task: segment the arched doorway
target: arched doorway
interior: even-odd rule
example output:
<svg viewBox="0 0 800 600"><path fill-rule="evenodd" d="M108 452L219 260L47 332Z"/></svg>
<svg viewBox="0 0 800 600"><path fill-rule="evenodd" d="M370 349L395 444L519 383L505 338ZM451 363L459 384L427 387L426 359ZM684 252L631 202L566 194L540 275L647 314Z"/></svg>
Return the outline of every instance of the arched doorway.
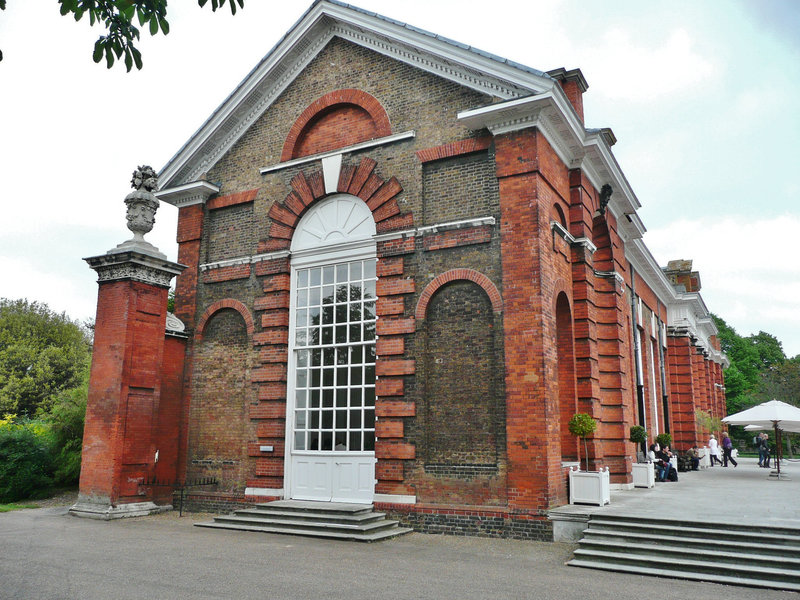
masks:
<svg viewBox="0 0 800 600"><path fill-rule="evenodd" d="M575 369L574 342L572 316L568 298L562 291L558 296L556 302L557 353L558 363L558 394L559 404L560 438L562 461L575 461L578 457L577 438L570 433L568 427L569 420L577 411L577 403Z"/></svg>
<svg viewBox="0 0 800 600"><path fill-rule="evenodd" d="M375 404L376 247L373 237L376 230L372 213L364 201L354 196L339 194L316 203L299 221L292 241L289 352L287 391L287 458L285 474L290 497L297 499L370 503L374 495L375 467L374 438Z"/></svg>

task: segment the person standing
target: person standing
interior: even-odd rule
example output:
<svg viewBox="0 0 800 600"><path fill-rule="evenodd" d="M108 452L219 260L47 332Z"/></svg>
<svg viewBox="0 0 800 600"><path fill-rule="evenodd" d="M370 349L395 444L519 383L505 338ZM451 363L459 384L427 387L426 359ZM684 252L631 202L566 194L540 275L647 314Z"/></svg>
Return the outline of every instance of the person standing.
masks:
<svg viewBox="0 0 800 600"><path fill-rule="evenodd" d="M753 440L753 444L755 449L758 454L759 459L758 466L761 467L763 466L763 451L762 447L763 437L761 433L759 433L754 436Z"/></svg>
<svg viewBox="0 0 800 600"><path fill-rule="evenodd" d="M708 445L709 446L710 462L710 466L713 467L716 461L717 463L722 464L720 457L720 451L718 443L714 435L711 433Z"/></svg>
<svg viewBox="0 0 800 600"><path fill-rule="evenodd" d="M769 468L771 455L769 443L769 435L765 432L761 434L760 458L762 463L763 468Z"/></svg>
<svg viewBox="0 0 800 600"><path fill-rule="evenodd" d="M723 464L724 467L727 467L729 460L736 468L738 464L732 455L732 451L733 447L732 442L729 436L727 431L723 431L722 436Z"/></svg>

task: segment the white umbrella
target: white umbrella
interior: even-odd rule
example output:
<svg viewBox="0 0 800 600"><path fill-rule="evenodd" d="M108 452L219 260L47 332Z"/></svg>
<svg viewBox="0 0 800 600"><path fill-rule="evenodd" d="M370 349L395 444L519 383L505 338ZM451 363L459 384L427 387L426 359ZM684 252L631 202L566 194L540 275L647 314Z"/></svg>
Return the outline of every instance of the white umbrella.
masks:
<svg viewBox="0 0 800 600"><path fill-rule="evenodd" d="M777 474L780 479L781 440L779 430L792 431L800 429L800 408L788 404L774 399L748 409L723 418L723 422L733 425L755 425L774 428L776 436L777 451Z"/></svg>
<svg viewBox="0 0 800 600"><path fill-rule="evenodd" d="M769 430L773 429L773 425L763 425L751 424L744 427L745 431L758 431ZM794 433L800 433L800 426L788 425L782 423L779 427L782 431Z"/></svg>
<svg viewBox="0 0 800 600"><path fill-rule="evenodd" d="M771 400L748 409L728 416L722 419L723 422L734 425L763 425L772 428L777 422L782 429L789 430L780 423L782 423L787 426L793 426L800 427L800 408L791 405L777 400Z"/></svg>

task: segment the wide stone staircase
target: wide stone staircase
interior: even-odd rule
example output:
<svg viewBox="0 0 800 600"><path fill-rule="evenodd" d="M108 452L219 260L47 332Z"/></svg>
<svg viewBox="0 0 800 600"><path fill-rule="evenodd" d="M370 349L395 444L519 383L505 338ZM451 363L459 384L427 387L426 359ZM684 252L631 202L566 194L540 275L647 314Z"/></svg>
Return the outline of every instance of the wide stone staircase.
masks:
<svg viewBox="0 0 800 600"><path fill-rule="evenodd" d="M800 591L800 529L775 527L739 525L605 515L601 516L592 515L572 559L567 564L571 566L584 567L645 575L679 578L736 585Z"/></svg>
<svg viewBox="0 0 800 600"><path fill-rule="evenodd" d="M385 513L374 512L372 504L363 504L285 500L280 500L256 505L251 508L237 510L232 514L215 517L212 522L197 523L193 525L204 527L307 536L369 542L377 541L398 536L410 532L410 528L400 527L398 521L387 519Z"/></svg>

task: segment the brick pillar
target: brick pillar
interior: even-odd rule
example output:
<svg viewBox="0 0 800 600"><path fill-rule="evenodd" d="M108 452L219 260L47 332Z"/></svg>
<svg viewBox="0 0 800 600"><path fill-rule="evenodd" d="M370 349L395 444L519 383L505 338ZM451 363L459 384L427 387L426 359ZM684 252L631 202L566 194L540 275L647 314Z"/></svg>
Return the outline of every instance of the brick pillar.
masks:
<svg viewBox="0 0 800 600"><path fill-rule="evenodd" d="M141 515L158 510L151 495L152 490L141 485L143 481L156 475L156 455L159 449L158 417L162 382L162 360L164 355L167 294L171 279L182 271L183 266L167 261L161 254L124 249L85 259L98 274L99 289L92 363L85 423L79 500L70 510L73 515L104 519ZM166 438L178 436L176 431L164 433Z"/></svg>
<svg viewBox="0 0 800 600"><path fill-rule="evenodd" d="M555 155L543 136L533 129L496 136L496 165L500 197L500 230L504 305L503 326L505 361L507 480L508 507L516 511L542 511L563 500L565 487L560 444L547 444L548 435L559 436L553 425L559 418L557 370L557 355L552 338L555 322L553 318L554 299L548 286L553 275L542 256L549 234L549 185L542 171L556 163Z"/></svg>
<svg viewBox="0 0 800 600"><path fill-rule="evenodd" d="M696 383L694 375L694 359L697 355L688 335L670 335L668 339L669 357L669 373L671 394L670 399L670 416L672 423L673 444L677 447L685 448L695 443L696 432L695 405L694 398L696 391Z"/></svg>

